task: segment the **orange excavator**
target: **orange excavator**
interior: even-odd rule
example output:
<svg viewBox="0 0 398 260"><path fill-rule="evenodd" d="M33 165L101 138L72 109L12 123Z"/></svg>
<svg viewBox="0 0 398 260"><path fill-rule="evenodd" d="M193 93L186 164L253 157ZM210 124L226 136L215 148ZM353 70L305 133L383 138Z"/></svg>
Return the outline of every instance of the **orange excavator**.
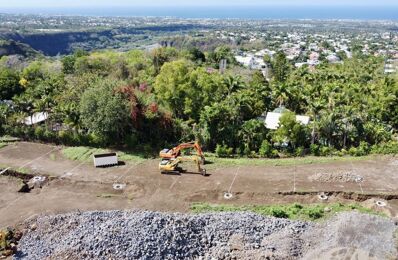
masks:
<svg viewBox="0 0 398 260"><path fill-rule="evenodd" d="M188 161L194 162L197 168L198 173L203 174L201 175L206 176L206 169L204 169L199 165L204 164L205 160L204 155L200 146L198 142L192 142L188 143L183 143L171 149L163 149L159 154L161 158L161 162L159 164L159 168L162 174L171 173L178 173L182 170L177 166L181 163ZM182 155L182 149L195 149L198 155L186 156Z"/></svg>
<svg viewBox="0 0 398 260"><path fill-rule="evenodd" d="M180 156L181 156L181 154L182 150L189 149L195 149L197 153L197 156L199 156L201 160L200 161L201 164L204 164L205 160L204 154L203 153L201 147L197 141L193 142L185 143L183 143L173 148L169 149L163 149L159 154L162 159L174 159Z"/></svg>

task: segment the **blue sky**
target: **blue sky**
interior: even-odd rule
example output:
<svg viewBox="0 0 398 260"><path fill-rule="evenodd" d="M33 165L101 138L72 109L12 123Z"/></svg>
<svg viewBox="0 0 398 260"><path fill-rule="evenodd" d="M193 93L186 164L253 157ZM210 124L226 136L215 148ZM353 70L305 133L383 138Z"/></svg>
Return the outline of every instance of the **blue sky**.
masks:
<svg viewBox="0 0 398 260"><path fill-rule="evenodd" d="M281 6L285 5L308 6L342 6L346 5L367 6L398 6L398 0L150 0L146 1L140 0L0 0L0 13L1 11L1 7L7 8L14 7L21 7L25 8L30 7L40 8L45 7L83 7L126 6L229 6L233 5L238 6L256 6L260 5L263 6L272 5Z"/></svg>

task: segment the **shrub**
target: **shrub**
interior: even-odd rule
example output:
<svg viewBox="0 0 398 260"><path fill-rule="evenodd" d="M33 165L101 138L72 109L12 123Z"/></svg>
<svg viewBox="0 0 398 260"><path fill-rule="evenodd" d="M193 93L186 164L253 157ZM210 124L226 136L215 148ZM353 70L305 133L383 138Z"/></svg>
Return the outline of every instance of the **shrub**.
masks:
<svg viewBox="0 0 398 260"><path fill-rule="evenodd" d="M348 153L352 156L356 156L357 152L357 148L355 147L351 147L348 151Z"/></svg>
<svg viewBox="0 0 398 260"><path fill-rule="evenodd" d="M372 146L370 152L374 154L398 154L398 142L394 141L390 141L390 142L380 144Z"/></svg>
<svg viewBox="0 0 398 260"><path fill-rule="evenodd" d="M310 219L314 220L317 219L322 218L324 213L323 209L319 208L310 208L307 213L310 218Z"/></svg>
<svg viewBox="0 0 398 260"><path fill-rule="evenodd" d="M50 130L46 130L44 131L44 135L43 137L45 141L49 141L51 142L55 140L55 136L56 136L55 132L54 132Z"/></svg>
<svg viewBox="0 0 398 260"><path fill-rule="evenodd" d="M279 151L275 149L273 149L271 153L271 158L278 158L279 156Z"/></svg>
<svg viewBox="0 0 398 260"><path fill-rule="evenodd" d="M43 139L45 131L45 129L39 126L37 126L34 130L34 134L35 138L39 140Z"/></svg>
<svg viewBox="0 0 398 260"><path fill-rule="evenodd" d="M59 141L63 144L71 144L73 139L73 138L70 132L61 130L61 131L58 132L58 137Z"/></svg>
<svg viewBox="0 0 398 260"><path fill-rule="evenodd" d="M99 147L105 145L106 141L104 140L106 139L101 136L97 135L93 133L92 133L88 135L89 144L92 146L97 147Z"/></svg>
<svg viewBox="0 0 398 260"><path fill-rule="evenodd" d="M297 148L296 148L295 152L295 156L298 157L304 156L304 147L299 147Z"/></svg>
<svg viewBox="0 0 398 260"><path fill-rule="evenodd" d="M326 146L322 146L321 148L320 146L320 150L319 152L320 156L329 156L333 154L336 150L332 147Z"/></svg>
<svg viewBox="0 0 398 260"><path fill-rule="evenodd" d="M288 218L289 216L285 210L278 208L272 208L270 212L272 216L279 218Z"/></svg>
<svg viewBox="0 0 398 260"><path fill-rule="evenodd" d="M249 156L250 156L251 152L250 148L247 146L244 148L243 154L244 152L244 155Z"/></svg>
<svg viewBox="0 0 398 260"><path fill-rule="evenodd" d="M315 156L319 156L320 154L320 146L316 144L311 144L310 147L310 153Z"/></svg>
<svg viewBox="0 0 398 260"><path fill-rule="evenodd" d="M248 156L251 158L257 158L257 153L255 151L251 151L250 155Z"/></svg>
<svg viewBox="0 0 398 260"><path fill-rule="evenodd" d="M266 140L263 140L261 146L259 150L259 153L261 157L271 157L272 153L272 147L270 143Z"/></svg>
<svg viewBox="0 0 398 260"><path fill-rule="evenodd" d="M357 156L363 156L369 154L370 150L369 145L367 142L363 141L361 141L359 146L358 147L357 152Z"/></svg>
<svg viewBox="0 0 398 260"><path fill-rule="evenodd" d="M226 146L217 144L215 151L216 155L219 157L227 157L232 155L233 153L233 148L229 148Z"/></svg>

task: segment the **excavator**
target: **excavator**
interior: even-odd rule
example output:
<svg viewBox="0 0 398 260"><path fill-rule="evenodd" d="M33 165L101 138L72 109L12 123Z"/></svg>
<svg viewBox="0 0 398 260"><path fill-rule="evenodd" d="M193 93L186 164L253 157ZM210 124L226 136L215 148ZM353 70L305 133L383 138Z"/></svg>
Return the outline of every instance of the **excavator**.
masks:
<svg viewBox="0 0 398 260"><path fill-rule="evenodd" d="M173 148L169 149L163 149L159 154L162 159L159 164L159 168L162 174L171 173L177 173L182 172L178 164L189 161L194 163L197 167L197 171L204 176L206 175L206 170L200 166L203 165L205 161L205 158L201 148L198 142L190 142L188 143L183 143ZM188 149L192 149L196 150L197 155L186 156L182 155L182 151Z"/></svg>
<svg viewBox="0 0 398 260"><path fill-rule="evenodd" d="M182 150L194 148L196 150L198 158L199 157L201 158L200 163L204 165L205 159L204 155L201 148L201 147L197 141L194 142L182 143L175 147L170 149L164 149L160 151L159 156L163 159L174 159L181 155Z"/></svg>

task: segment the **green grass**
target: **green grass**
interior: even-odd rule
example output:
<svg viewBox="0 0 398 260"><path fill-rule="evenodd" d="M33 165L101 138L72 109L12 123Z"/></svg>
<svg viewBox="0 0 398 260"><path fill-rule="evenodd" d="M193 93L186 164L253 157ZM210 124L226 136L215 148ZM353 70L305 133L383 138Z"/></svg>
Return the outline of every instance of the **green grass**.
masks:
<svg viewBox="0 0 398 260"><path fill-rule="evenodd" d="M65 157L71 160L83 161L88 162L92 160L93 153L94 154L111 152L108 150L99 148L85 147L81 146L79 147L68 147L63 149L62 152ZM139 163L145 160L142 156L131 153L120 151L116 151L118 155L118 159L121 161L133 163Z"/></svg>
<svg viewBox="0 0 398 260"><path fill-rule="evenodd" d="M225 212L248 211L267 216L271 216L296 220L310 220L312 221L325 219L338 212L356 210L363 213L378 215L384 215L364 207L358 204L344 204L340 203L326 204L308 204L304 205L295 203L296 204L278 205L259 205L261 206L249 205L241 206L217 204L217 205L206 203L195 203L191 205L191 211L195 213L216 212ZM329 213L325 211L326 207L330 209Z"/></svg>
<svg viewBox="0 0 398 260"><path fill-rule="evenodd" d="M5 143L0 142L0 149L5 147L6 146L8 145Z"/></svg>
<svg viewBox="0 0 398 260"><path fill-rule="evenodd" d="M11 168L9 169L17 172L18 172L22 174L27 174L33 172L30 169L26 168L22 167L24 168L10 166L5 164L0 164L0 169L2 170L7 168Z"/></svg>
<svg viewBox="0 0 398 260"><path fill-rule="evenodd" d="M7 135L3 135L5 136L1 136L0 139L0 143L3 142L15 142L21 140L18 138Z"/></svg>
<svg viewBox="0 0 398 260"><path fill-rule="evenodd" d="M372 155L360 157L350 157L352 156L340 157L336 156L330 157L322 157L310 156L304 157L284 158L278 159L256 158L247 158L243 157L239 158L220 158L210 153L206 153L206 162L210 164L208 168L213 168L221 166L245 166L249 165L256 166L284 166L299 165L324 163L337 162L341 162L360 161L372 158Z"/></svg>

